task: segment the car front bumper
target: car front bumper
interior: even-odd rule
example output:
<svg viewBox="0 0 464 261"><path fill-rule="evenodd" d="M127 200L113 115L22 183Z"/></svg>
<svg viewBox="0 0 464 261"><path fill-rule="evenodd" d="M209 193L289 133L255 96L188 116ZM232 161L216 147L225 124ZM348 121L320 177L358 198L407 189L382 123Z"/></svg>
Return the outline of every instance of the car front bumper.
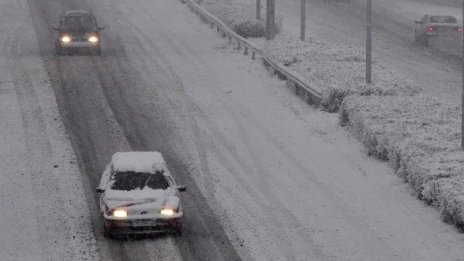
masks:
<svg viewBox="0 0 464 261"><path fill-rule="evenodd" d="M62 49L63 48L99 48L100 46L100 42L94 43L89 42L87 41L83 42L79 42L75 41L77 42L62 43L62 42L59 43Z"/></svg>
<svg viewBox="0 0 464 261"><path fill-rule="evenodd" d="M130 220L132 219L124 220L119 220L105 219L104 222L105 230L113 234L123 235L134 234L143 234L160 233L176 231L180 228L181 224L180 218L172 218L168 219L138 219Z"/></svg>

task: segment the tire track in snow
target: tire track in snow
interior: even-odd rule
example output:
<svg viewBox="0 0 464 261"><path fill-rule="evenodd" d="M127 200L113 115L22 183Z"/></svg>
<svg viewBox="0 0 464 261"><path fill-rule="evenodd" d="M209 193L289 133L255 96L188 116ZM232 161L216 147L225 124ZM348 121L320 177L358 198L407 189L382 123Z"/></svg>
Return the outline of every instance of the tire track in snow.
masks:
<svg viewBox="0 0 464 261"><path fill-rule="evenodd" d="M88 57L74 56L76 57L65 57L51 58L46 60L48 72L53 77L55 90L58 99L61 103L62 112L65 116L67 125L72 135L74 147L78 156L88 197L87 199L92 216L91 220L93 225L95 235L102 260L134 260L147 259L156 260L159 256L159 252L163 252L161 248L151 253L147 252L147 242L143 240L129 241L122 241L108 240L102 236L101 230L102 226L100 214L98 207L98 196L94 189L98 182L102 169L107 163L112 153L118 150L130 150L130 147L124 137L122 132L106 102L103 94L99 94L101 87L99 80L95 75L95 60ZM50 8L49 2L35 3L28 2L39 15L32 13L36 21L36 31L40 32L39 42L43 56L54 52L49 43L53 43L53 35L49 32L48 25L56 22L45 19L59 15L52 10L60 10L82 8L85 3L76 4L72 2L62 3ZM155 250L154 246L150 246L151 251ZM67 71L66 67L74 69Z"/></svg>
<svg viewBox="0 0 464 261"><path fill-rule="evenodd" d="M153 57L146 57L146 53L161 55L155 46L149 43L149 47L138 41L132 40L132 45L137 47L130 50L126 50L125 54L117 58L117 62L100 64L101 81L105 82L107 99L110 101L121 125L125 127L125 133L133 147L142 150L154 148L163 152L178 183L184 182L189 188L189 198L183 198L185 232L183 236L174 239L184 260L240 260L225 236L206 203L203 197L196 187L195 182L191 179L184 165L178 158L177 153L173 151L171 140L175 139L170 128L172 113L166 109L175 103L164 92L163 88L171 88L179 85L179 80L172 71L166 74L166 63L163 57L161 65L159 60ZM145 39L145 34L131 39ZM145 55L145 59L132 60ZM126 92L127 86L131 86L131 90ZM152 105L154 111L147 111ZM131 22L126 22L124 26L129 26ZM113 74L105 73L112 70ZM151 87L156 85L156 91ZM168 106L162 106L167 101ZM125 77L118 77L118 75L125 75ZM142 94L148 90L148 94ZM153 71L146 69L150 67ZM138 71L134 72L135 67Z"/></svg>
<svg viewBox="0 0 464 261"><path fill-rule="evenodd" d="M55 260L62 260L69 257L77 259L91 259L95 258L94 238L88 230L81 231L80 228L91 228L86 219L88 212L79 210L84 207L85 197L78 177L73 176L77 171L72 165L73 156L67 143L67 137L60 133L59 116L54 114L56 110L52 93L44 70L40 67L42 62L38 55L32 26L30 18L25 18L22 23L5 43L4 48L8 55L7 59L9 69L15 88L16 95L20 106L25 133L27 150L25 162L33 172L31 177L34 207L42 259ZM50 117L55 117L54 122ZM24 5L20 5L22 10Z"/></svg>

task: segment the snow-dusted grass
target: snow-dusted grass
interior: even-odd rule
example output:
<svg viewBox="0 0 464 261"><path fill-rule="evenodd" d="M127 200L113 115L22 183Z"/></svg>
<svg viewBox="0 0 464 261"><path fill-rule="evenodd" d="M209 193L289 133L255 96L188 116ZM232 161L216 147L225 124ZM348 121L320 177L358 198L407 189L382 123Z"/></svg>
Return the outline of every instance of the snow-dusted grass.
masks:
<svg viewBox="0 0 464 261"><path fill-rule="evenodd" d="M431 3L436 4L444 5L452 7L462 7L463 1L461 0L416 0L419 2Z"/></svg>
<svg viewBox="0 0 464 261"><path fill-rule="evenodd" d="M456 105L437 98L423 95L420 87L413 82L386 68L374 61L373 68L374 83L367 85L365 81L365 52L358 47L320 42L310 39L305 42L286 36L284 32L271 41L253 40L263 47L264 55L277 62L283 63L303 77L312 85L322 90L323 99L320 105L322 109L331 112L340 111L340 124L345 125L350 124L351 128L366 147L369 154L383 160L387 160L397 173L412 185L419 197L440 208L445 220L452 221L461 226L464 222L464 154L460 147L460 108ZM254 8L239 1L204 1L207 9L230 25L251 19Z"/></svg>
<svg viewBox="0 0 464 261"><path fill-rule="evenodd" d="M322 90L323 98L320 105L324 111L337 112L345 96L356 94L363 95L379 95L383 96L400 95L413 95L420 92L420 88L416 85L406 79L402 79L393 72L388 70L376 63L373 64L373 69L375 81L372 85L365 84L365 56L363 51L357 47L338 44L332 44L320 42L310 39L307 41L282 36L278 36L272 41L266 41L263 46L263 50L266 56L275 61L285 64L305 78L310 84Z"/></svg>
<svg viewBox="0 0 464 261"><path fill-rule="evenodd" d="M464 219L464 153L460 147L460 107L438 98L423 95L409 96L391 96L387 97L354 95L346 98L340 110L340 123L345 124L350 124L352 129L368 150L369 154L384 160L388 160L399 176L404 177L416 191L419 197L440 208L445 219L454 221L459 225L463 225Z"/></svg>

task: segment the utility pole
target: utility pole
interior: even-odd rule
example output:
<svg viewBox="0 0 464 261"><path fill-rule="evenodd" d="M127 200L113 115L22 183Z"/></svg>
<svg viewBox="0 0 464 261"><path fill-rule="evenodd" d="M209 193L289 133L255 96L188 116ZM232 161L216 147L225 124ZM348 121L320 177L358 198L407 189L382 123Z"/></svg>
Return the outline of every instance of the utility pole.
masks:
<svg viewBox="0 0 464 261"><path fill-rule="evenodd" d="M306 18L306 0L301 0L301 17L300 34L300 39L303 41L305 41L305 36Z"/></svg>
<svg viewBox="0 0 464 261"><path fill-rule="evenodd" d="M372 0L367 0L367 23L366 44L366 83L369 84L372 82L372 37L371 33L372 25Z"/></svg>
<svg viewBox="0 0 464 261"><path fill-rule="evenodd" d="M462 39L462 55L461 59L462 63L462 84L463 86L461 100L461 147L464 151L464 34L462 33L461 32L460 36ZM463 3L463 8L462 13L463 11L462 23L462 27L464 31L464 5Z"/></svg>
<svg viewBox="0 0 464 261"><path fill-rule="evenodd" d="M256 18L257 20L261 20L261 0L256 0Z"/></svg>
<svg viewBox="0 0 464 261"><path fill-rule="evenodd" d="M265 0L267 1L266 12L266 40L270 40L274 39L275 33L275 0Z"/></svg>

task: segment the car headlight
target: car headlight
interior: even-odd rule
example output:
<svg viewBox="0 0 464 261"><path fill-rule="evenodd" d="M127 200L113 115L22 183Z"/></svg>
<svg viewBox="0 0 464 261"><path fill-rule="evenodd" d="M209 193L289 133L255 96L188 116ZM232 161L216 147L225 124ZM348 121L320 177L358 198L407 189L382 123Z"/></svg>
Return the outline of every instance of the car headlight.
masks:
<svg viewBox="0 0 464 261"><path fill-rule="evenodd" d="M97 36L90 36L88 39L89 42L94 43L98 42L99 40Z"/></svg>
<svg viewBox="0 0 464 261"><path fill-rule="evenodd" d="M60 40L64 43L68 43L71 42L71 37L67 35L63 35Z"/></svg>
<svg viewBox="0 0 464 261"><path fill-rule="evenodd" d="M162 215L165 215L170 216L174 214L175 212L175 210L171 209L162 209L161 212Z"/></svg>
<svg viewBox="0 0 464 261"><path fill-rule="evenodd" d="M128 215L127 211L123 209L115 209L112 214L115 217L122 218L126 218Z"/></svg>

